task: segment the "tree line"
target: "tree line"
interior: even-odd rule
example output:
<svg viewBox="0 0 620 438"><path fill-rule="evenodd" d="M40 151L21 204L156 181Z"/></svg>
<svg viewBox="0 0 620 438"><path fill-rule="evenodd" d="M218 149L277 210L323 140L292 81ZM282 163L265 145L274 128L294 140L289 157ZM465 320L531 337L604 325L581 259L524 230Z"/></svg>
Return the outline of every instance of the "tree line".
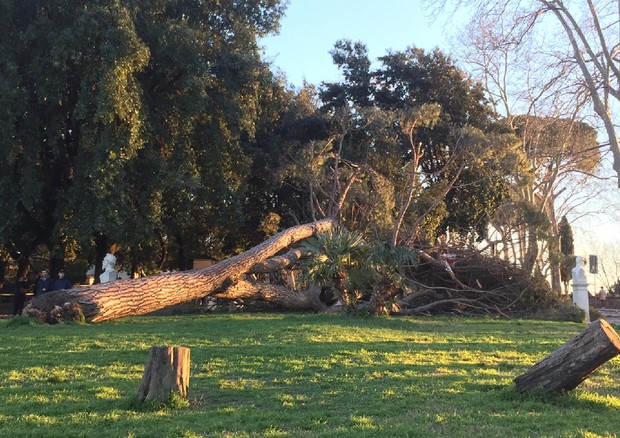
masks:
<svg viewBox="0 0 620 438"><path fill-rule="evenodd" d="M99 271L104 254L115 244L120 261L129 271L185 270L196 257L223 258L238 254L290 226L331 218L370 241L417 248L435 255L454 247L480 248L484 241L496 256L515 261L529 274L551 274L554 289L560 291L562 264L560 220L555 212L567 179L596 171L601 158L594 128L577 117L499 113L484 82L474 80L441 50L425 51L414 46L402 51L389 51L373 65L363 42L337 41L330 55L342 73L342 81L293 88L263 60L258 42L261 36L277 31L286 3L279 0L176 1L168 0L99 1L55 0L28 2L7 0L0 3L0 170L0 275L3 280L10 262L16 261L23 272L38 253L49 259L53 274L70 261L85 260Z"/></svg>

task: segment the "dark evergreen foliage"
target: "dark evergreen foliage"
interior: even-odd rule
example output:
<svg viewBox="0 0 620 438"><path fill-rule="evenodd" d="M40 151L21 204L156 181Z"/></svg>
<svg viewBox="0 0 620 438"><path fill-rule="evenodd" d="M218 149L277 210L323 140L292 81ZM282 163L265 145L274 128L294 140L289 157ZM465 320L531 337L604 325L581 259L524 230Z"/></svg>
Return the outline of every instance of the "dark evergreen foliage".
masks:
<svg viewBox="0 0 620 438"><path fill-rule="evenodd" d="M242 228L252 158L245 151L255 143L259 126L281 110L279 97L282 87L261 58L257 38L277 29L285 2L270 0L181 2L168 0L108 1L5 1L0 4L0 109L2 116L0 123L0 244L30 255L37 245L65 248L79 242L83 251L91 245L94 233L121 244L121 258L134 263L163 263L168 250L176 247L188 257L230 251L229 237Z"/></svg>

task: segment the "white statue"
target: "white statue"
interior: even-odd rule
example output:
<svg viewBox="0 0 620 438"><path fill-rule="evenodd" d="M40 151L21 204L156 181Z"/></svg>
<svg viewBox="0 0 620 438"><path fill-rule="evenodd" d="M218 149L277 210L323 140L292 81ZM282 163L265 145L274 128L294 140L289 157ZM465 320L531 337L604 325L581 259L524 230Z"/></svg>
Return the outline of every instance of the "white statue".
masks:
<svg viewBox="0 0 620 438"><path fill-rule="evenodd" d="M574 305L584 310L586 318L586 322L590 322L589 309L589 302L588 283L585 274L584 265L585 265L583 257L577 255L576 260L576 264L572 271L573 301Z"/></svg>
<svg viewBox="0 0 620 438"><path fill-rule="evenodd" d="M586 280L584 267L585 265L583 257L577 255L576 260L576 264L574 268L572 270L572 278L573 280L577 280L578 282L582 282Z"/></svg>
<svg viewBox="0 0 620 438"><path fill-rule="evenodd" d="M102 268L104 272L100 275L100 282L103 283L114 281L117 279L117 271L115 270L116 262L116 257L111 253L107 253L103 260L102 264Z"/></svg>

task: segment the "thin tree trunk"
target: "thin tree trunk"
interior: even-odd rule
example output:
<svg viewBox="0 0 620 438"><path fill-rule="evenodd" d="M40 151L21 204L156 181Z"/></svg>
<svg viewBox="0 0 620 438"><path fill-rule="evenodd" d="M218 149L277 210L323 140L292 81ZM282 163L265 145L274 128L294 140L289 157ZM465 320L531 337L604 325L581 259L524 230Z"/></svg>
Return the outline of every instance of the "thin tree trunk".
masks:
<svg viewBox="0 0 620 438"><path fill-rule="evenodd" d="M50 276L53 278L58 278L58 272L64 268L65 261L64 258L64 252L58 244L53 244L50 253Z"/></svg>
<svg viewBox="0 0 620 438"><path fill-rule="evenodd" d="M178 247L177 266L178 270L184 271L187 270L187 262L185 258L185 248L184 239L181 233L176 233L176 240Z"/></svg>
<svg viewBox="0 0 620 438"><path fill-rule="evenodd" d="M316 234L332 230L336 223L332 218L297 226L285 230L246 252L206 268L162 274L138 279L122 280L75 289L54 292L35 297L24 311L25 315L48 321L54 321L50 316L56 308L63 308L67 302L77 304L88 321L97 322L130 316L140 315L195 299L225 291L239 282L240 277L258 263L263 261L295 243ZM300 293L299 299L308 300Z"/></svg>
<svg viewBox="0 0 620 438"><path fill-rule="evenodd" d="M95 244L95 259L94 263L95 267L94 282L96 284L100 282L100 276L103 271L102 267L102 263L105 256L108 250L107 236L102 233L98 233L94 240Z"/></svg>
<svg viewBox="0 0 620 438"><path fill-rule="evenodd" d="M392 237L391 242L393 246L397 245L400 232L405 216L411 204L416 187L417 175L417 168L419 164L419 158L421 154L418 148L413 147L414 158L410 164L411 168L411 172L409 180L406 194L403 199L400 211L393 227Z"/></svg>
<svg viewBox="0 0 620 438"><path fill-rule="evenodd" d="M0 259L0 291L4 290L3 289L6 274L8 266L8 261L4 259Z"/></svg>
<svg viewBox="0 0 620 438"><path fill-rule="evenodd" d="M532 274L535 266L539 251L538 244L536 227L531 225L528 227L527 244L527 249L524 257L523 268L527 273Z"/></svg>
<svg viewBox="0 0 620 438"><path fill-rule="evenodd" d="M17 260L17 278L22 277L26 277L28 274L30 265L30 261L29 257L24 256L20 256Z"/></svg>

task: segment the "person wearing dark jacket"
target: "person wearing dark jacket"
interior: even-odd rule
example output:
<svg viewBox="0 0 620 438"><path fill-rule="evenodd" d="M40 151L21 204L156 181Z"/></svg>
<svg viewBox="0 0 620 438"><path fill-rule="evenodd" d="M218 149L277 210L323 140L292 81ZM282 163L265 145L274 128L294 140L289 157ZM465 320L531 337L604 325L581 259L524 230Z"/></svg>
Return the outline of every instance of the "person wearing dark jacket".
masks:
<svg viewBox="0 0 620 438"><path fill-rule="evenodd" d="M13 307L13 315L21 315L23 310L29 288L29 284L25 276L21 276L17 281L15 285L15 289Z"/></svg>
<svg viewBox="0 0 620 438"><path fill-rule="evenodd" d="M54 281L53 289L51 290L71 289L72 287L72 282L67 278L64 270L60 270L58 273L58 277L59 278Z"/></svg>
<svg viewBox="0 0 620 438"><path fill-rule="evenodd" d="M53 290L54 288L53 280L49 276L49 271L45 269L40 272L39 276L35 282L35 292L34 290L35 296L42 295Z"/></svg>

